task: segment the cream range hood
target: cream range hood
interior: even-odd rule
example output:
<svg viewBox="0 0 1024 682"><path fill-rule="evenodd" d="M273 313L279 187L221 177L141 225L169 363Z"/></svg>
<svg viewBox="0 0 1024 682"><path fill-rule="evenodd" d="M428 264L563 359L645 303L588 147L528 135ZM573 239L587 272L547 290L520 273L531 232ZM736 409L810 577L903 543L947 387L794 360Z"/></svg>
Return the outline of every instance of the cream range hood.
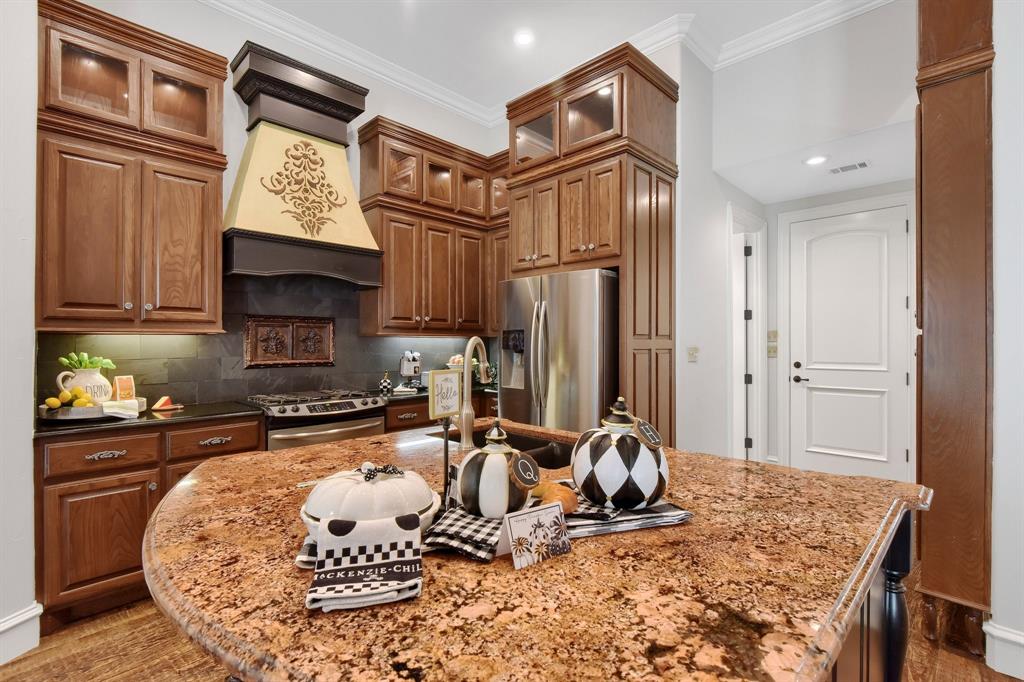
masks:
<svg viewBox="0 0 1024 682"><path fill-rule="evenodd" d="M248 105L249 134L224 219L224 273L269 276L289 274L311 274L347 280L361 287L380 286L381 251L362 214L348 166L346 154L347 122L362 113L366 89L247 41L233 61L234 88Z"/></svg>

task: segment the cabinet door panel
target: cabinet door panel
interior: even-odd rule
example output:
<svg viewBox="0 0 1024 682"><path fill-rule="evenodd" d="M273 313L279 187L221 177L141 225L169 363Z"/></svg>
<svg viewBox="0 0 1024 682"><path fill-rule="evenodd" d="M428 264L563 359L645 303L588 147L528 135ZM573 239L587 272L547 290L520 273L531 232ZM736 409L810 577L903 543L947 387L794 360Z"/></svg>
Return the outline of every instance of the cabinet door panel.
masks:
<svg viewBox="0 0 1024 682"><path fill-rule="evenodd" d="M420 284L422 273L420 255L421 226L420 221L393 214L385 214L383 222L383 266L384 270L383 293L383 326L390 329L418 329L421 323Z"/></svg>
<svg viewBox="0 0 1024 682"><path fill-rule="evenodd" d="M509 122L510 166L511 172L524 170L558 157L560 153L559 142L559 103L552 102L520 115Z"/></svg>
<svg viewBox="0 0 1024 682"><path fill-rule="evenodd" d="M218 317L217 292L220 285L219 237L220 233L220 174L191 167L144 161L143 166L143 231L143 320L197 322L214 322Z"/></svg>
<svg viewBox="0 0 1024 682"><path fill-rule="evenodd" d="M543 183L536 184L533 189L534 205L534 236L536 257L534 261L535 267L545 267L559 264L559 256L558 185L557 178Z"/></svg>
<svg viewBox="0 0 1024 682"><path fill-rule="evenodd" d="M589 169L589 181L590 201L588 249L592 257L618 256L621 251L621 174L619 161L615 160Z"/></svg>
<svg viewBox="0 0 1024 682"><path fill-rule="evenodd" d="M499 334L503 324L503 302L498 299L498 284L511 278L510 241L508 230L500 230L489 235L490 245L488 259L488 295L487 312L488 318L487 329L489 334L494 335Z"/></svg>
<svg viewBox="0 0 1024 682"><path fill-rule="evenodd" d="M458 203L459 211L465 213L482 217L486 215L486 190L488 185L486 175L482 172L470 167L459 164Z"/></svg>
<svg viewBox="0 0 1024 682"><path fill-rule="evenodd" d="M453 229L441 224L424 222L423 235L423 274L424 278L423 305L423 321L422 325L424 329L454 329L454 280L455 238Z"/></svg>
<svg viewBox="0 0 1024 682"><path fill-rule="evenodd" d="M590 241L589 224L590 204L588 194L588 173L586 169L566 174L560 178L559 198L560 202L559 218L561 263L570 263L586 259L588 255L587 245Z"/></svg>
<svg viewBox="0 0 1024 682"><path fill-rule="evenodd" d="M40 190L41 221L38 246L39 262L38 283L41 320L67 318L132 321L136 317L138 304L135 266L138 250L138 161L112 147L69 142L41 133L42 184Z"/></svg>
<svg viewBox="0 0 1024 682"><path fill-rule="evenodd" d="M47 107L60 109L135 128L139 128L139 79L140 59L130 51L100 39L90 39L50 26L48 30L47 61L44 91L44 100Z"/></svg>
<svg viewBox="0 0 1024 682"><path fill-rule="evenodd" d="M168 464L165 469L165 479L164 488L168 493L178 482L184 478L194 469L207 459L199 459L197 460Z"/></svg>
<svg viewBox="0 0 1024 682"><path fill-rule="evenodd" d="M456 181L457 167L455 162L445 158L424 154L424 202L454 211L458 204L458 185Z"/></svg>
<svg viewBox="0 0 1024 682"><path fill-rule="evenodd" d="M143 102L142 128L149 132L216 149L220 147L220 126L222 83L217 79L158 60L146 59L142 64Z"/></svg>
<svg viewBox="0 0 1024 682"><path fill-rule="evenodd" d="M382 157L381 162L383 177L383 185L385 192L401 196L418 201L422 200L423 196L421 178L421 172L423 161L422 153L414 148L395 141L385 139L382 143Z"/></svg>
<svg viewBox="0 0 1024 682"><path fill-rule="evenodd" d="M503 176L497 176L490 179L489 215L492 217L507 214L509 207L509 200L507 186L507 179Z"/></svg>
<svg viewBox="0 0 1024 682"><path fill-rule="evenodd" d="M43 561L45 602L48 607L103 594L110 591L143 583L141 559L143 537L148 519L160 496L159 471L152 470L43 487Z"/></svg>
<svg viewBox="0 0 1024 682"><path fill-rule="evenodd" d="M456 295L456 329L466 331L483 331L485 319L484 239L481 233L475 230L459 229L456 236L456 280L457 284Z"/></svg>
<svg viewBox="0 0 1024 682"><path fill-rule="evenodd" d="M531 188L521 188L512 192L510 210L510 228L512 255L511 271L519 271L532 268L533 264L535 232L534 225L533 193Z"/></svg>
<svg viewBox="0 0 1024 682"><path fill-rule="evenodd" d="M562 101L562 151L564 155L619 136L622 128L622 98L621 75L617 74L613 77L603 79L580 88Z"/></svg>

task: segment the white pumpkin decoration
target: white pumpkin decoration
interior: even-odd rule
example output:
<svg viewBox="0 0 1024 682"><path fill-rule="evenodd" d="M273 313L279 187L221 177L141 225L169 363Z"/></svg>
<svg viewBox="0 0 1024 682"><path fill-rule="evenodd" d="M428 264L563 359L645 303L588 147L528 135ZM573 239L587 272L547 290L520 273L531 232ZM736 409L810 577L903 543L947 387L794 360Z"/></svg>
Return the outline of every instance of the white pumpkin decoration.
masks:
<svg viewBox="0 0 1024 682"><path fill-rule="evenodd" d="M623 509L641 509L652 505L660 499L666 489L668 480L668 462L661 445L661 438L650 424L630 415L624 399L620 396L611 409L611 414L602 421L602 427L589 430L581 435L574 447L571 464L573 479L581 494L592 503L608 508Z"/></svg>
<svg viewBox="0 0 1024 682"><path fill-rule="evenodd" d="M508 513L522 509L529 499L529 490L540 480L536 478L537 466L531 457L514 449L506 443L507 435L500 427L500 421L496 420L493 426L485 435L486 445L468 453L459 466L457 477L458 502L471 514L488 518L501 519ZM522 462L524 468L532 468L534 480L529 483L516 476L511 469L514 462Z"/></svg>
<svg viewBox="0 0 1024 682"><path fill-rule="evenodd" d="M377 467L368 461L355 471L338 472L318 481L300 510L300 516L312 536L316 537L320 518L336 518L351 521L371 520L414 513L420 516L420 527L424 532L430 525L441 504L440 498L415 471L403 471L392 465Z"/></svg>

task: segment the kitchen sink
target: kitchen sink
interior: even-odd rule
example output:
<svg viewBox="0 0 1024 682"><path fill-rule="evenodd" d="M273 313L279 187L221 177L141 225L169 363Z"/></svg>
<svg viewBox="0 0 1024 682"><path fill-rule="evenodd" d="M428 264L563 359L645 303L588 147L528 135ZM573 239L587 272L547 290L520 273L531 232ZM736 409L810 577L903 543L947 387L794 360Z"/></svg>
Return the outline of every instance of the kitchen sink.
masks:
<svg viewBox="0 0 1024 682"><path fill-rule="evenodd" d="M572 445L518 434L508 433L506 442L512 447L531 455L541 468L552 469L562 468L570 464L572 449ZM485 430L474 431L473 438L474 444L478 447L485 445ZM456 429L452 429L449 436L455 449L458 445L460 438L459 433ZM443 438L443 431L426 433L429 437Z"/></svg>

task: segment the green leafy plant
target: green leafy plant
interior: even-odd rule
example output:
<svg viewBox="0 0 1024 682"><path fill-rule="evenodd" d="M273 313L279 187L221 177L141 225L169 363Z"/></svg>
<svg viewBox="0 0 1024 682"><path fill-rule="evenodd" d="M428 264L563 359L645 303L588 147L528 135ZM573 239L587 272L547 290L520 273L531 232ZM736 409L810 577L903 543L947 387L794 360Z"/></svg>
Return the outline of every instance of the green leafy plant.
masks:
<svg viewBox="0 0 1024 682"><path fill-rule="evenodd" d="M109 359L98 356L90 356L84 352L78 353L72 352L67 355L58 358L58 362L63 366L72 369L97 369L101 368L110 369L116 369L116 365Z"/></svg>

